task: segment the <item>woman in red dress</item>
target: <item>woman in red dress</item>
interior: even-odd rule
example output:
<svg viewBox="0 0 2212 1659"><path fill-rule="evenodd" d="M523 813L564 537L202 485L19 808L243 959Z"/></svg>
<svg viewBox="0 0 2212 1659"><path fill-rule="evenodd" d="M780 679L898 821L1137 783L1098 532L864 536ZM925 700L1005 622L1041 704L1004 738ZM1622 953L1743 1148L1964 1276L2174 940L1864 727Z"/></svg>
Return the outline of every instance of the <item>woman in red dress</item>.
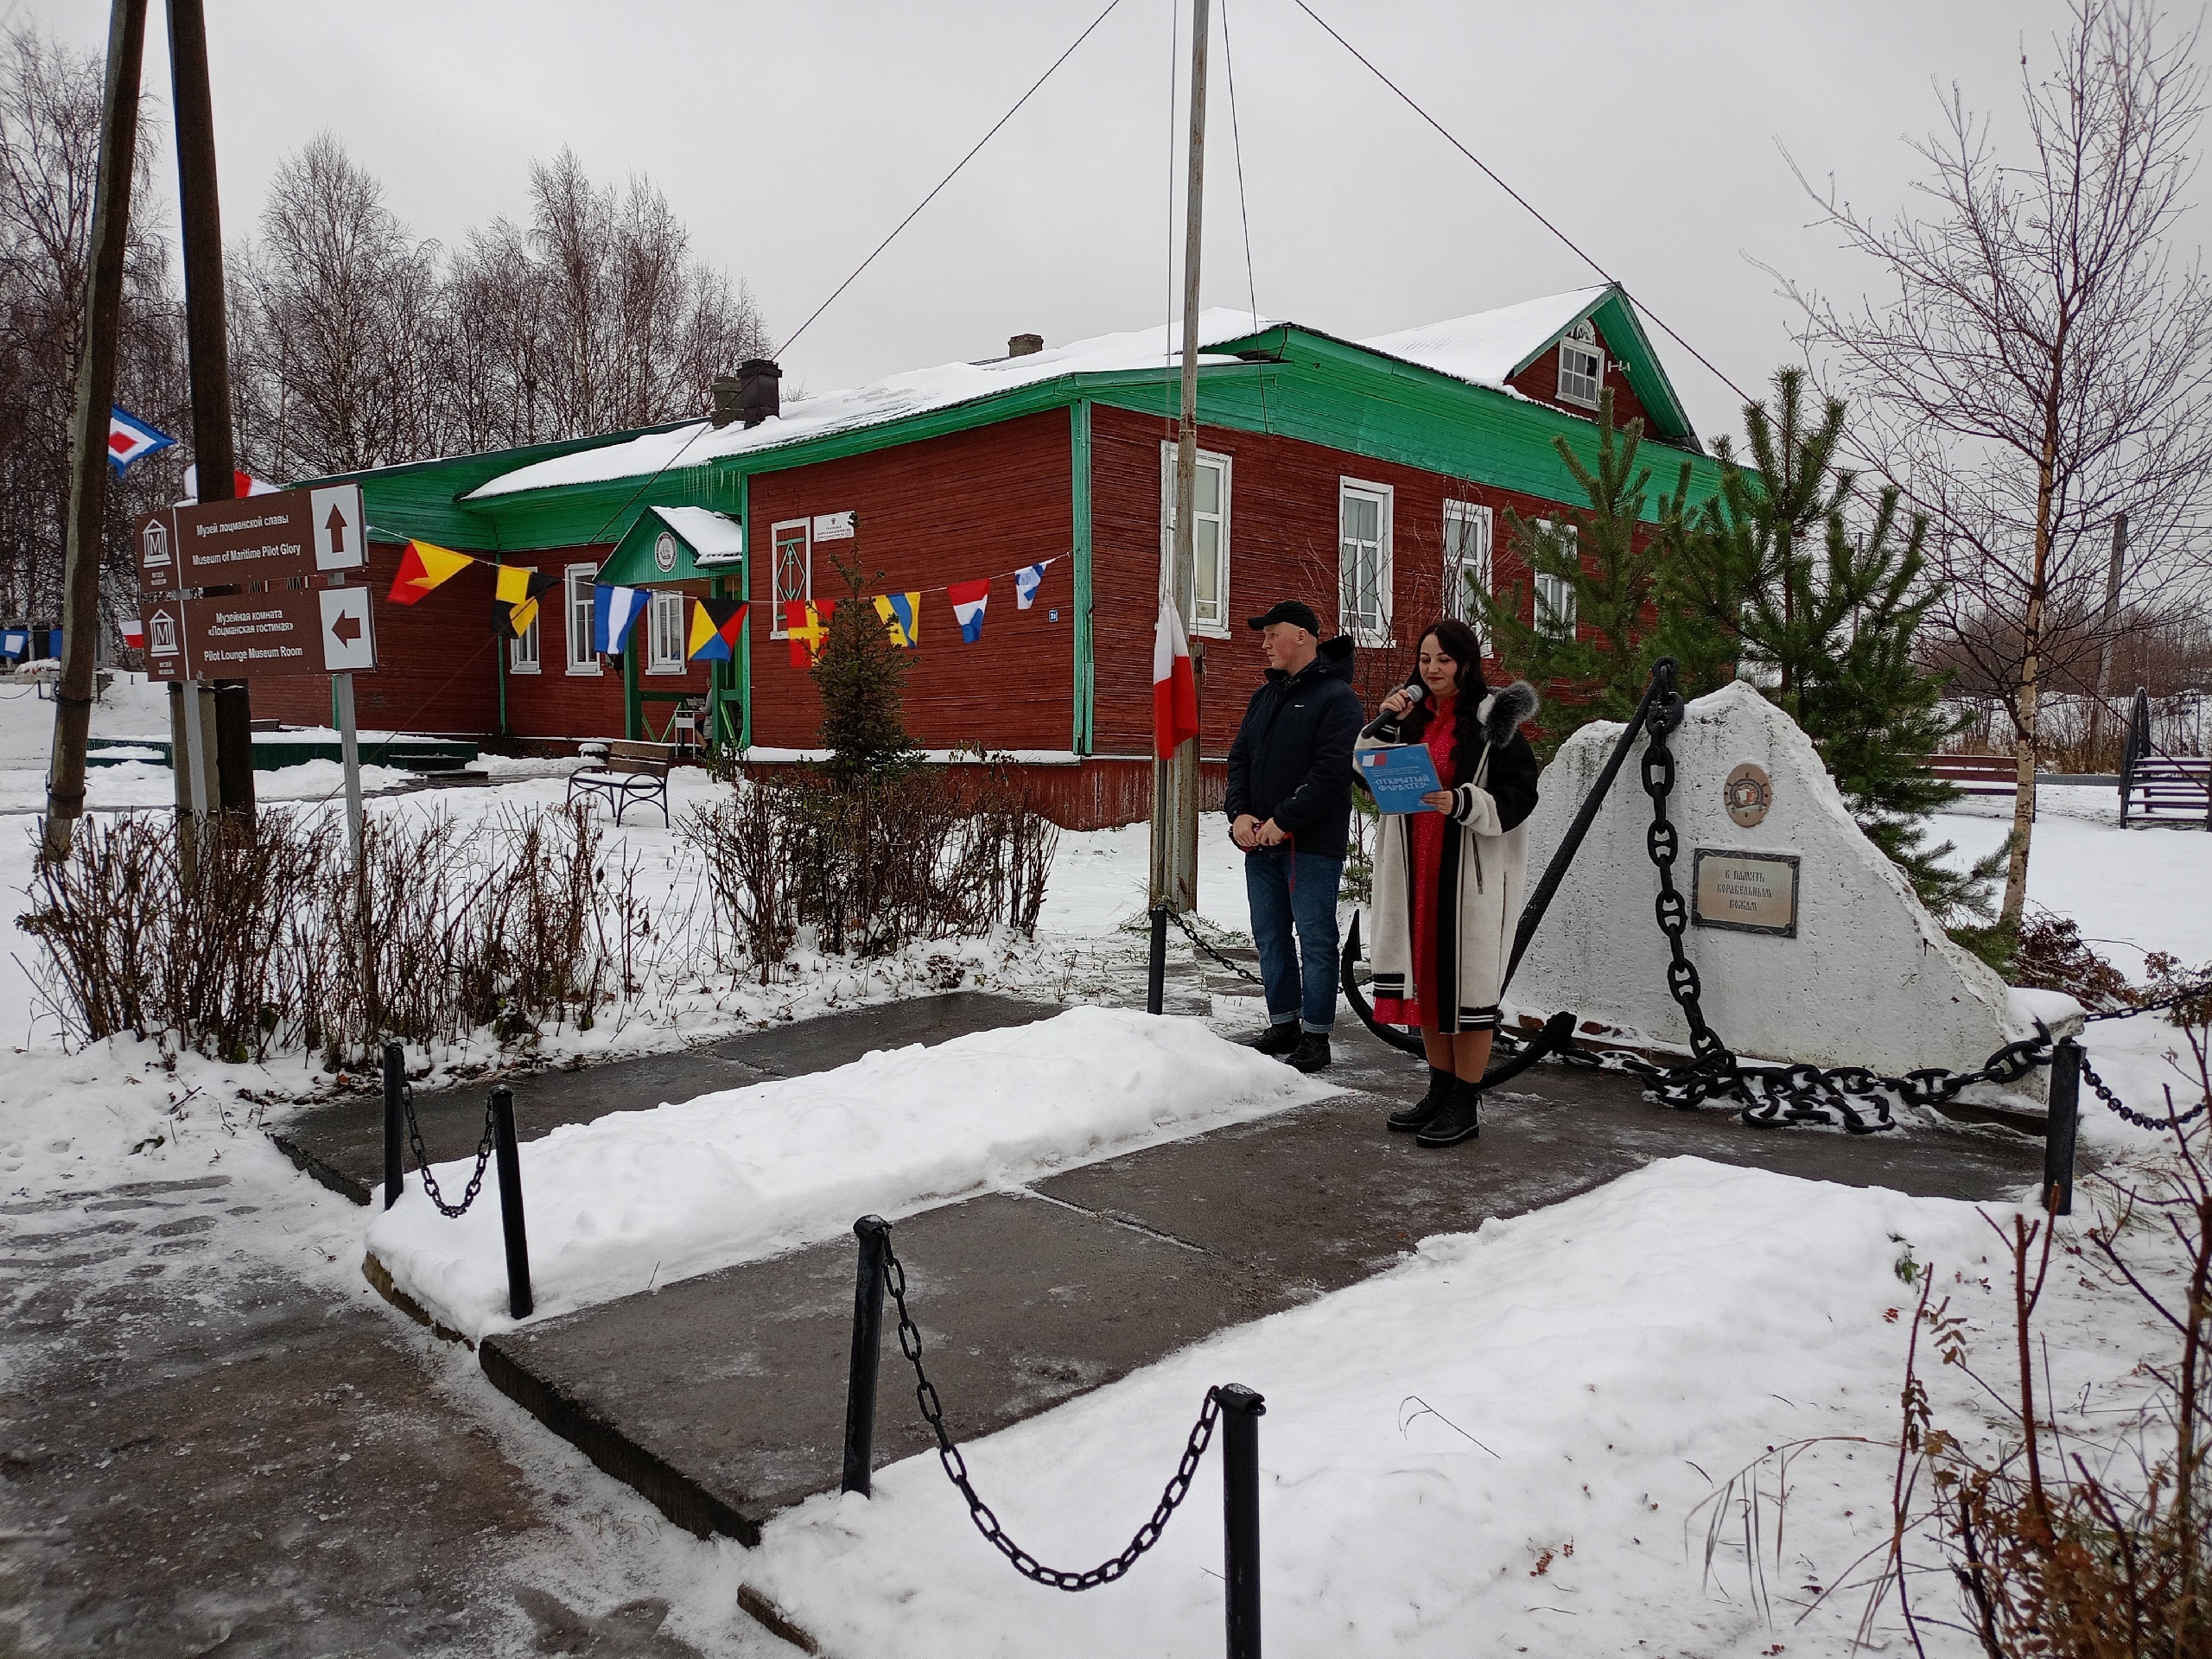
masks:
<svg viewBox="0 0 2212 1659"><path fill-rule="evenodd" d="M1414 1132L1424 1147L1450 1146L1478 1134L1479 1084L1490 1056L1511 939L1522 903L1527 861L1525 823L1537 800L1537 762L1517 728L1536 710L1535 693L1522 681L1491 692L1482 676L1480 643L1465 623L1446 618L1430 627L1420 640L1414 677L1383 702L1379 717L1363 732L1360 747L1419 743L1427 747L1442 786L1422 798L1423 810L1386 817L1378 835L1374 886L1373 995L1377 1021L1420 1027L1429 1066L1429 1089L1421 1102L1390 1116L1389 1128Z"/></svg>

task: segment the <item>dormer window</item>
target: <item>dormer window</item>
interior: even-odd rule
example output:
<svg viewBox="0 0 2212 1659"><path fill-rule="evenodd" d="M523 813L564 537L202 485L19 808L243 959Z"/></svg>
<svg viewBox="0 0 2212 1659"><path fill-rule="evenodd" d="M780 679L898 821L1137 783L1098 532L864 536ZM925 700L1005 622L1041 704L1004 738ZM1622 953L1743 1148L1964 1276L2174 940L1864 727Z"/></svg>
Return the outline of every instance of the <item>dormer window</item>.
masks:
<svg viewBox="0 0 2212 1659"><path fill-rule="evenodd" d="M1570 329L1560 343L1556 392L1560 401L1597 409L1604 378L1605 357L1593 326L1586 318Z"/></svg>

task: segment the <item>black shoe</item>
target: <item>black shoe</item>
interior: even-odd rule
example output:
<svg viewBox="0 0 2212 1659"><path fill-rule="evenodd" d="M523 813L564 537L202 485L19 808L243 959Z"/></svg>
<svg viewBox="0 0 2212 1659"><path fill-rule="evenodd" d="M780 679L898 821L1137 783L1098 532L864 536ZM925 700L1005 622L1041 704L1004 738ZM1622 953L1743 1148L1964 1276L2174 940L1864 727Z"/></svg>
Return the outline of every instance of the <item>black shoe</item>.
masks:
<svg viewBox="0 0 2212 1659"><path fill-rule="evenodd" d="M1455 1079L1452 1073L1430 1066L1428 1091L1421 1100L1389 1115L1386 1121L1387 1128L1395 1132L1410 1132L1421 1129L1434 1119L1446 1105Z"/></svg>
<svg viewBox="0 0 2212 1659"><path fill-rule="evenodd" d="M1330 1039L1326 1033L1302 1033L1296 1046L1282 1056L1284 1062L1302 1073L1313 1073L1328 1066L1332 1061Z"/></svg>
<svg viewBox="0 0 2212 1659"><path fill-rule="evenodd" d="M1446 1147L1479 1135L1478 1113L1481 1097L1479 1084L1455 1078L1446 1104L1433 1121L1418 1133L1416 1144L1428 1147Z"/></svg>
<svg viewBox="0 0 2212 1659"><path fill-rule="evenodd" d="M1302 1033L1297 1020L1294 1019L1270 1025L1262 1035L1246 1040L1243 1045L1262 1054L1277 1056L1288 1054L1299 1046Z"/></svg>

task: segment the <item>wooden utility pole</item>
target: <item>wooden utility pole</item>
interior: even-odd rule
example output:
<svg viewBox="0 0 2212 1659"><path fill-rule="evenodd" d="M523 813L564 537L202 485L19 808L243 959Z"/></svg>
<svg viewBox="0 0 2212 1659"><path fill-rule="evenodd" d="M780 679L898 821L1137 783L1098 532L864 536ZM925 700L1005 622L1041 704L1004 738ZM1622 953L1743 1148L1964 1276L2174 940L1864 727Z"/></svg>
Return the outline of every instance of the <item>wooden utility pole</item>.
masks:
<svg viewBox="0 0 2212 1659"><path fill-rule="evenodd" d="M109 467L108 448L128 237L147 0L112 0L84 326L73 432L72 469L66 548L62 668L55 695L55 721L42 851L49 861L67 856L84 804L86 756L100 623L99 584Z"/></svg>
<svg viewBox="0 0 2212 1659"><path fill-rule="evenodd" d="M1162 569L1160 591L1174 603L1187 635L1194 623L1194 501L1197 462L1197 372L1209 16L1208 0L1194 0L1186 195L1186 233L1184 267L1180 399L1172 563ZM1185 914L1196 908L1200 743L1195 736L1179 746L1171 758L1154 760L1150 887L1152 907ZM1202 645L1192 639L1192 669L1203 704L1204 685Z"/></svg>
<svg viewBox="0 0 2212 1659"><path fill-rule="evenodd" d="M235 465L228 367L223 258L205 18L202 0L168 0L179 181L194 461L199 500L208 502L233 499ZM213 682L215 766L221 810L251 813L254 806L250 692L244 679ZM200 686L189 682L173 698L173 760L202 746L178 741L198 734L174 731L177 715L196 716L201 705Z"/></svg>

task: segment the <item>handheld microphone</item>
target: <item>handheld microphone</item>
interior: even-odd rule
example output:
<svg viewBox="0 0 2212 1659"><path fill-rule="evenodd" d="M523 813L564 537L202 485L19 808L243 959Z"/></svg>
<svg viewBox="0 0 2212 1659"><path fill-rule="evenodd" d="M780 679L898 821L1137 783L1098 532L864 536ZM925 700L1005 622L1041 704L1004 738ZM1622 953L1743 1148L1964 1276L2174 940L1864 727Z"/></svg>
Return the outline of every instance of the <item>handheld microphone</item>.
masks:
<svg viewBox="0 0 2212 1659"><path fill-rule="evenodd" d="M1416 705L1427 697L1427 691L1425 684L1417 681L1408 684L1402 689L1408 693L1413 702Z"/></svg>

